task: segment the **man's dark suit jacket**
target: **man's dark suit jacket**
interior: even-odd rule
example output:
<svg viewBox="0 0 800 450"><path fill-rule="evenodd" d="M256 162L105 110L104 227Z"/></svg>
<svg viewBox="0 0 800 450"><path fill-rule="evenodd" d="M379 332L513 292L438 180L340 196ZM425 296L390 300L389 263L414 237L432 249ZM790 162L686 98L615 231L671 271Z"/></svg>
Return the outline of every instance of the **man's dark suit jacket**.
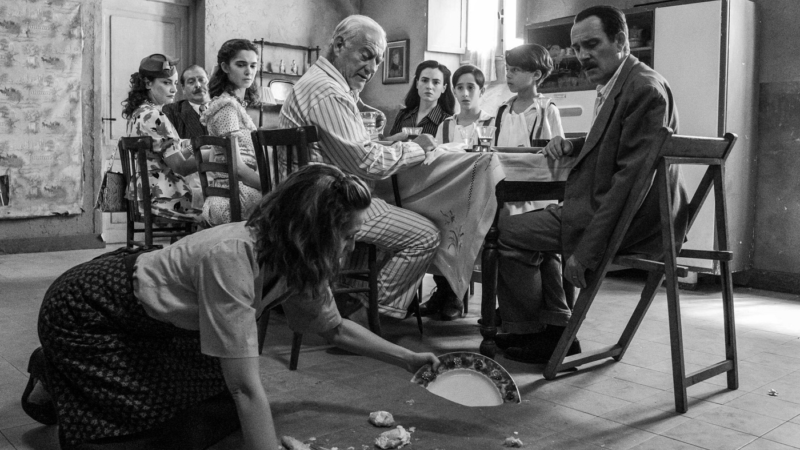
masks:
<svg viewBox="0 0 800 450"><path fill-rule="evenodd" d="M181 100L181 101L163 106L162 111L167 117L175 128L182 139L187 139L208 134L207 129L201 124L199 114L195 112L188 100Z"/></svg>
<svg viewBox="0 0 800 450"><path fill-rule="evenodd" d="M677 112L671 91L666 80L659 74L630 54L624 63L617 80L599 112L587 137L572 140L577 161L568 178L562 212L562 243L565 255L573 255L583 264L593 271L599 265L635 180L641 170L648 152L659 152L658 131L667 125L677 132ZM651 189L634 218L620 249L620 253L661 254L660 216L657 189ZM681 212L676 219L676 242L683 242L686 226L686 193L675 165L669 175L673 190L674 207Z"/></svg>

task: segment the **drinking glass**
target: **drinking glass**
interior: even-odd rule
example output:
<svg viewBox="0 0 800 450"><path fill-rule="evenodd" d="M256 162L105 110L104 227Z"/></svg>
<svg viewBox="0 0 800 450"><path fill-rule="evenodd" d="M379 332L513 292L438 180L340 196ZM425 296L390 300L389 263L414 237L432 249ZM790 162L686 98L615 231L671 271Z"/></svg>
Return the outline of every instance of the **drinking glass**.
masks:
<svg viewBox="0 0 800 450"><path fill-rule="evenodd" d="M376 122L378 114L374 112L360 112L361 119L365 127L370 134L371 135L377 133Z"/></svg>
<svg viewBox="0 0 800 450"><path fill-rule="evenodd" d="M472 137L474 132L474 129L467 127L459 127L458 129L460 137L460 142L464 143L465 147L464 147L466 151L472 151L473 145L472 143L473 141Z"/></svg>
<svg viewBox="0 0 800 450"><path fill-rule="evenodd" d="M492 145L492 141L494 138L494 134L496 130L496 126L477 126L475 129L480 145L480 150L478 151L484 152L489 151L489 147Z"/></svg>

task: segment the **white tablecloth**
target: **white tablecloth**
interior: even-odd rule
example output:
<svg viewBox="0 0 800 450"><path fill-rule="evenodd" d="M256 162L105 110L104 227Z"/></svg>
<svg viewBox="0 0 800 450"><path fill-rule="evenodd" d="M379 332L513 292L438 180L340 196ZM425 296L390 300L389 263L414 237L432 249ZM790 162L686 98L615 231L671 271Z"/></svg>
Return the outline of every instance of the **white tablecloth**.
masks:
<svg viewBox="0 0 800 450"><path fill-rule="evenodd" d="M457 296L463 296L468 287L475 261L494 218L497 207L495 187L500 180L515 181L565 181L574 162L571 157L557 161L549 160L540 154L524 153L464 153L448 152L438 156L430 165L418 165L398 175L402 207L418 213L435 223L440 230L441 242L433 263L441 274L446 277ZM376 184L375 195L394 205L394 198L390 180L385 180Z"/></svg>

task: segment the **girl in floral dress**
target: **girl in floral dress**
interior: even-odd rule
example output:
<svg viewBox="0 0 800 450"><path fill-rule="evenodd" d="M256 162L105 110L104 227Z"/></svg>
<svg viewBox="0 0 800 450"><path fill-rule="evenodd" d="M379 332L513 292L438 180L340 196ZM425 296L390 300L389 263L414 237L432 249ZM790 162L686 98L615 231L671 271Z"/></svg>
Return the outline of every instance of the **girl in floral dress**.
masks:
<svg viewBox="0 0 800 450"><path fill-rule="evenodd" d="M201 211L192 207L192 191L187 176L197 171L189 140L182 140L175 129L161 109L162 105L173 102L176 93L177 73L174 65L176 61L162 54L154 54L143 59L140 64L139 71L131 76L131 88L126 99L123 103L123 117L128 120L128 136L150 136L153 140L152 153L148 152L147 157L151 196L151 210L154 215L175 220L194 222L198 221ZM140 178L136 182L136 193L140 206L143 197Z"/></svg>
<svg viewBox="0 0 800 450"><path fill-rule="evenodd" d="M208 108L201 117L201 123L206 126L210 135L226 137L236 136L237 147L234 151L240 159L238 166L240 201L243 219L247 219L262 196L253 142L250 133L256 130L256 126L246 112L245 106L258 100L257 88L253 83L259 66L257 49L250 41L243 39L232 39L224 43L218 53L217 60L218 66L209 83L209 92L212 100ZM205 201L203 208L203 219L213 226L231 222L229 199L209 196ZM215 173L209 184L213 186L228 187L227 174ZM216 149L212 159L217 162L225 162L225 157L221 149Z"/></svg>

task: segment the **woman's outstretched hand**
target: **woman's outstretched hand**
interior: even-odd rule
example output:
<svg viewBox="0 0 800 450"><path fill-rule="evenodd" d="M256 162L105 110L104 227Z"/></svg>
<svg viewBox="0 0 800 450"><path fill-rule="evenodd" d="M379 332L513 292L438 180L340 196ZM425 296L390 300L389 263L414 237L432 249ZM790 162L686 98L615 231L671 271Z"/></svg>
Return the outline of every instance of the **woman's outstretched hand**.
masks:
<svg viewBox="0 0 800 450"><path fill-rule="evenodd" d="M441 363L440 364L439 358L434 355L435 354L428 352L423 353L412 353L408 359L406 369L412 373L416 373L419 369L425 365L431 365L434 371L436 371Z"/></svg>

